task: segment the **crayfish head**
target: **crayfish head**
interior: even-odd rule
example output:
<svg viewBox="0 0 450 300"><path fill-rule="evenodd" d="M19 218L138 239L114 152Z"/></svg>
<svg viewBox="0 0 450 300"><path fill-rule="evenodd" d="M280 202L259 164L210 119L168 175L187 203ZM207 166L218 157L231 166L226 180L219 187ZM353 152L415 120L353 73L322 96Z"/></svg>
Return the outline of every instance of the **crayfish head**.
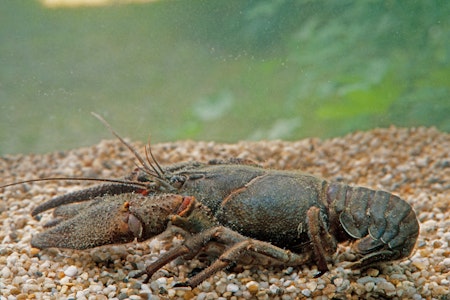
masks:
<svg viewBox="0 0 450 300"><path fill-rule="evenodd" d="M104 245L132 242L136 237L139 242L158 235L166 229L169 215L177 211L183 203L185 197L178 195L166 194L147 196L132 193L109 196L105 196L88 206L72 217L56 224L47 230L32 237L31 243L33 247L42 249L51 247L77 249L86 249Z"/></svg>

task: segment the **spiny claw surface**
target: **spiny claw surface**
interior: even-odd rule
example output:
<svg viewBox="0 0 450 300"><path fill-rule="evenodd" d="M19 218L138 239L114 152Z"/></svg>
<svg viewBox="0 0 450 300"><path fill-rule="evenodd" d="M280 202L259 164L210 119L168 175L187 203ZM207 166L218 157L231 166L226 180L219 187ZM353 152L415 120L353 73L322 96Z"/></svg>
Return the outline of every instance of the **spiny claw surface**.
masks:
<svg viewBox="0 0 450 300"><path fill-rule="evenodd" d="M152 197L131 193L112 196L105 196L100 200L94 202L69 218L57 223L45 231L34 236L31 241L32 246L41 249L53 247L76 249L86 249L104 245L131 242L136 238L140 241L146 240L157 235L166 229L169 215L176 211L187 197L169 194L157 195Z"/></svg>

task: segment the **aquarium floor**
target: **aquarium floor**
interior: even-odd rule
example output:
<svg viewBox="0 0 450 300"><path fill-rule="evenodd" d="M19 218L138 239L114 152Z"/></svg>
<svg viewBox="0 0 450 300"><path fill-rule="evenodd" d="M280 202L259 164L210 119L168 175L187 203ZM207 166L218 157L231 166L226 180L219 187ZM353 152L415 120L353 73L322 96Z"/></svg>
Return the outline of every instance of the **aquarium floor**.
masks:
<svg viewBox="0 0 450 300"><path fill-rule="evenodd" d="M236 157L254 160L265 167L280 169L299 169L332 180L389 191L400 196L413 206L417 213L421 229L415 249L411 257L395 262L389 262L362 272L346 268L350 244L340 245L328 272L319 278L314 278L317 269L314 265L283 268L266 268L262 266L238 266L231 270L219 272L195 288L174 288L173 283L185 280L191 270L205 265L196 259L187 262L179 259L158 271L147 285L140 279L127 278L129 273L142 268L173 244L181 242L177 237L165 243L157 239L142 243L107 246L81 251L57 249L38 250L30 246L31 236L44 230L42 225L52 217L49 213L44 213L40 221L32 219L29 212L36 206L54 196L85 187L93 183L76 181L60 181L23 184L0 190L0 299L169 299L279 299L313 298L318 299L373 299L377 298L408 299L444 299L449 292L450 282L450 210L450 135L431 128L392 128L355 132L344 137L322 140L313 138L292 142L275 141L245 142L230 144L185 141L153 145L153 152L161 164L192 160L206 161L210 159ZM135 168L133 155L119 141L103 141L90 147L39 155L13 155L0 158L1 184L29 179L60 176L114 178L122 177ZM144 145L136 141L135 146L142 150Z"/></svg>

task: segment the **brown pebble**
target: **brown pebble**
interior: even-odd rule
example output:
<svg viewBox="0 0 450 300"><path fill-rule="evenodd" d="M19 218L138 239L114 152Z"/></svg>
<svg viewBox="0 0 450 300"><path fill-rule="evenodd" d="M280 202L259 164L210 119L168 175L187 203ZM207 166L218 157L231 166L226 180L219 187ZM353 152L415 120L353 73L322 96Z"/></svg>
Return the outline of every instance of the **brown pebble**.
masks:
<svg viewBox="0 0 450 300"><path fill-rule="evenodd" d="M246 284L251 281L253 281L253 278L247 277L240 279L241 283L245 285Z"/></svg>
<svg viewBox="0 0 450 300"><path fill-rule="evenodd" d="M332 284L327 284L323 290L322 291L323 294L329 296L330 298L330 295L334 294L336 289L336 286Z"/></svg>
<svg viewBox="0 0 450 300"><path fill-rule="evenodd" d="M11 295L17 295L21 293L21 290L19 288L15 287L13 287L13 289L12 287L10 291L9 291Z"/></svg>
<svg viewBox="0 0 450 300"><path fill-rule="evenodd" d="M41 250L37 248L32 247L29 252L30 256L33 256L31 257L37 256L40 252Z"/></svg>
<svg viewBox="0 0 450 300"><path fill-rule="evenodd" d="M433 243L433 247L436 248L434 249L442 247L442 242L440 241L434 241Z"/></svg>
<svg viewBox="0 0 450 300"><path fill-rule="evenodd" d="M371 268L367 270L367 274L370 276L374 277L378 276L379 272L379 270L377 269Z"/></svg>
<svg viewBox="0 0 450 300"><path fill-rule="evenodd" d="M259 290L259 285L258 283L254 281L251 281L247 283L246 286L248 290L251 294L256 294Z"/></svg>
<svg viewBox="0 0 450 300"><path fill-rule="evenodd" d="M183 296L183 299L185 300L189 300L194 298L195 296L194 292L192 291L186 291Z"/></svg>

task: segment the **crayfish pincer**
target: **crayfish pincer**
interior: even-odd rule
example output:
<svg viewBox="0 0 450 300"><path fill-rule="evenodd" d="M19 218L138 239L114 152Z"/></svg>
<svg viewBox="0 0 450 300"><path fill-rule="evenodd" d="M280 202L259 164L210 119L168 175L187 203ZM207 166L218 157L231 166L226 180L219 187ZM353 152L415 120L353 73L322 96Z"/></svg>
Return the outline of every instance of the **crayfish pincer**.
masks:
<svg viewBox="0 0 450 300"><path fill-rule="evenodd" d="M166 166L161 166L155 159L150 149L146 147L146 159L111 129L113 133L132 151L140 164L138 169L123 179L101 179L106 182L97 186L55 197L33 209L32 215L36 216L53 208L54 219L45 225L46 231L35 235L31 241L32 246L42 249L52 247L78 249L86 249L108 244L125 243L135 240L144 241L165 232L169 234L183 232L184 241L163 254L136 276L147 275L147 282L158 269L180 256L186 259L192 258L213 243L221 254L208 267L185 281L183 285L194 287L217 272L234 264L257 264L286 266L317 265L318 277L326 271L339 242L353 241L353 249L358 260L350 264L354 268L365 268L373 264L405 258L411 254L419 233L419 224L415 213L409 204L391 193L331 182L312 175L300 172L265 169L251 162L240 159L216 160L207 163L189 162Z"/></svg>

